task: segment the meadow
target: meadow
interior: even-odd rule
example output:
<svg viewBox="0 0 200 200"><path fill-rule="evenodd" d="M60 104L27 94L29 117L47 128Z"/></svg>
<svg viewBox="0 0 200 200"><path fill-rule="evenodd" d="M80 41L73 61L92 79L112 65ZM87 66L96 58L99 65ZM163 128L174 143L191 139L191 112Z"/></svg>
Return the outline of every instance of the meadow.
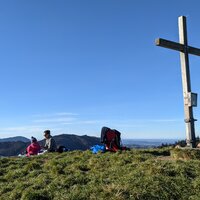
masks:
<svg viewBox="0 0 200 200"><path fill-rule="evenodd" d="M161 149L133 149L129 151L120 151L116 153L103 153L93 154L89 151L74 151L62 153L53 153L27 158L19 158L15 157L7 158L0 158L0 200L16 199L29 200L85 200L93 199L102 200L106 199L119 200L127 199L140 200L146 199L154 200L158 199L183 200L188 199L193 200L200 199L200 158L199 151L165 148Z"/></svg>

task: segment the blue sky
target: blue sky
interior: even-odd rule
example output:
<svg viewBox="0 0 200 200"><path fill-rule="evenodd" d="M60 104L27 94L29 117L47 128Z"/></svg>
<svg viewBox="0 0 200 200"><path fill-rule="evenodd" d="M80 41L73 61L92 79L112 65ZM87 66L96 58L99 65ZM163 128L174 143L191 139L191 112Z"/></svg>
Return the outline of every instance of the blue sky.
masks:
<svg viewBox="0 0 200 200"><path fill-rule="evenodd" d="M174 51L154 46L154 40L159 37L178 42L178 17L182 15L187 16L188 30L188 39L191 46L200 47L200 15L199 10L200 4L198 0L153 0L149 1L145 0L36 0L27 1L23 0L16 0L0 1L0 100L0 138L21 135L28 137L33 135L41 139L43 130L50 129L53 135L64 133L83 135L99 136L102 125L117 129L122 132L122 138L185 138L185 130L180 63L179 53ZM200 80L198 76L200 72L200 57L190 56L190 64L193 92L200 92ZM194 117L200 120L199 108L194 109ZM196 122L196 135L200 134L199 122Z"/></svg>

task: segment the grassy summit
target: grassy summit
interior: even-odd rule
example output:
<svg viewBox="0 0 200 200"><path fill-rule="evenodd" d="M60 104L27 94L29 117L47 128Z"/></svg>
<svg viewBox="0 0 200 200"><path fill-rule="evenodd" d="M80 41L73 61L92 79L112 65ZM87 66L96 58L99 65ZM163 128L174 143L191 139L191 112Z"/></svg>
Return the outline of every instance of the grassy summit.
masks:
<svg viewBox="0 0 200 200"><path fill-rule="evenodd" d="M200 195L200 160L194 159L177 159L170 156L170 149L153 149L151 150L133 150L124 152L97 154L95 155L88 151L73 151L60 154L56 153L49 154L28 158L0 158L0 200L14 199L31 200L41 200L45 199L64 200L68 199L72 200L87 199L111 199L115 200L130 199L146 199L150 200L157 199L175 199L179 200L184 199L199 199Z"/></svg>

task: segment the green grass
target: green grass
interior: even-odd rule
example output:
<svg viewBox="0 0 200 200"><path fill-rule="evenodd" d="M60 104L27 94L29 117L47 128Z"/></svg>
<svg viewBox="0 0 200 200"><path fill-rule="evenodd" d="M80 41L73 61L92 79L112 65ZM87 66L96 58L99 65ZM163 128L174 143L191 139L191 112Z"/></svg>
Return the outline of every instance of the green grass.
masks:
<svg viewBox="0 0 200 200"><path fill-rule="evenodd" d="M133 199L145 200L164 199L169 200L175 199L179 200L186 199L194 200L199 199L200 193L200 161L198 156L191 159L187 153L187 158L179 159L182 150L175 150L167 149L134 150L112 153L100 153L95 155L88 151L73 151L60 154L56 153L51 153L44 155L27 158L0 158L0 200L18 199L27 200L68 200L110 199L114 200Z"/></svg>

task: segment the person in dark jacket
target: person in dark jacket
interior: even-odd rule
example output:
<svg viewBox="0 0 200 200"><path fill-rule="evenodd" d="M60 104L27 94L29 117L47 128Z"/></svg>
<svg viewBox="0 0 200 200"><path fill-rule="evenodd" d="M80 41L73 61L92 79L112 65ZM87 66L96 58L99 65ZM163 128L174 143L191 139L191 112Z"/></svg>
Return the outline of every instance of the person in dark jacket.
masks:
<svg viewBox="0 0 200 200"><path fill-rule="evenodd" d="M56 143L52 136L51 135L50 130L45 130L44 132L44 136L46 140L45 143L44 149L48 151L46 152L55 152L57 149Z"/></svg>

